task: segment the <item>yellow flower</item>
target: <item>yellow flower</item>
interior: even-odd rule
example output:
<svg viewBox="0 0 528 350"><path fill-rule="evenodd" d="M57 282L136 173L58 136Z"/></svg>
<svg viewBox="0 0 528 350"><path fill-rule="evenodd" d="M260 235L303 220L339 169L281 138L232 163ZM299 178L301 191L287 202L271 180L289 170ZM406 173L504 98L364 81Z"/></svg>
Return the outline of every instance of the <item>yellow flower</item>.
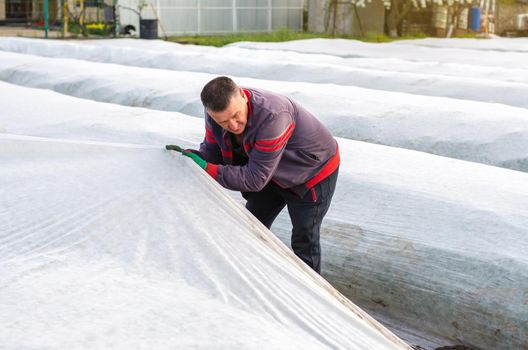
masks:
<svg viewBox="0 0 528 350"><path fill-rule="evenodd" d="M95 29L102 30L106 28L106 24L104 23L90 23L92 24L87 24L86 27L88 29Z"/></svg>

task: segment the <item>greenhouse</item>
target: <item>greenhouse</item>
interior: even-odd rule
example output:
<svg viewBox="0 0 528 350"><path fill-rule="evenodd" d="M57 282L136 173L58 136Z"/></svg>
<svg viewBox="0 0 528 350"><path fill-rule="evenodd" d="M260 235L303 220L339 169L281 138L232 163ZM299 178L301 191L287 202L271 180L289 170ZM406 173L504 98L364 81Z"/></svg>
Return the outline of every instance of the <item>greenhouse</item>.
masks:
<svg viewBox="0 0 528 350"><path fill-rule="evenodd" d="M189 34L193 35L234 33L245 32L269 32L282 28L286 28L293 31L300 31L303 26L303 16L304 0L158 0L154 2L143 2L136 0L120 0L118 4L120 20L120 26L124 29L128 24L138 30L140 18L144 20L157 20L159 33L165 35L176 35Z"/></svg>

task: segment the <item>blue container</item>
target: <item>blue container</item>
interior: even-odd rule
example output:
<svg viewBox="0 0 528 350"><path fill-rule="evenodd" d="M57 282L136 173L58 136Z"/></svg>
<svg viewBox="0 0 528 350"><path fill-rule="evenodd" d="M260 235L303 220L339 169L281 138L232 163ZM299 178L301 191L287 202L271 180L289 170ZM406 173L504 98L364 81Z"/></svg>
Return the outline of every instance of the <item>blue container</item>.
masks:
<svg viewBox="0 0 528 350"><path fill-rule="evenodd" d="M480 30L481 7L471 7L470 10L470 16L469 29L474 32L479 32Z"/></svg>

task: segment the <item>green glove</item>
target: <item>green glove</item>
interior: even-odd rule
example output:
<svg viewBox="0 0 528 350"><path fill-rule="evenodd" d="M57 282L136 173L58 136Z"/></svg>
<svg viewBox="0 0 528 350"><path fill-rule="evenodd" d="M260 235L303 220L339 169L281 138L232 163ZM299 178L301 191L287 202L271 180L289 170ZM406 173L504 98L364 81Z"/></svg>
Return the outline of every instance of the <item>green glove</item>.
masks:
<svg viewBox="0 0 528 350"><path fill-rule="evenodd" d="M181 153L182 151L183 153L183 149L179 146L175 145L167 145L164 147L168 150L171 150L176 151Z"/></svg>
<svg viewBox="0 0 528 350"><path fill-rule="evenodd" d="M192 152L186 151L182 151L182 155L186 156L190 158L203 169L206 170L207 164L207 162L198 155Z"/></svg>

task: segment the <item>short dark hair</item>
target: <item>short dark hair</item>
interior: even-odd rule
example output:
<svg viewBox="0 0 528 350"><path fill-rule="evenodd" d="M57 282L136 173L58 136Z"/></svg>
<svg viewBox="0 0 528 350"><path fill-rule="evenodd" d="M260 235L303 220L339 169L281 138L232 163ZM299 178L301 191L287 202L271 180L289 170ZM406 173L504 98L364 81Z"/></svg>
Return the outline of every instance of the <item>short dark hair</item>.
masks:
<svg viewBox="0 0 528 350"><path fill-rule="evenodd" d="M239 88L233 80L225 76L221 76L212 80L206 84L203 88L200 96L203 106L208 110L216 112L220 112L226 109L229 103L231 98L238 92Z"/></svg>

